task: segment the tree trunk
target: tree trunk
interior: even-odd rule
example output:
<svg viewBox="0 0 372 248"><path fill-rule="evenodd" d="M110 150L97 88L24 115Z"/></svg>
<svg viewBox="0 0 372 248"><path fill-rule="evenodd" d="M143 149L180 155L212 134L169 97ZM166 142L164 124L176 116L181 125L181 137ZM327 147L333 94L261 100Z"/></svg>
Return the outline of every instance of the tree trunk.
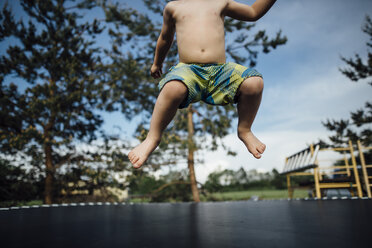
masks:
<svg viewBox="0 0 372 248"><path fill-rule="evenodd" d="M195 146L193 140L194 131L193 116L193 112L191 106L189 106L187 110L188 111L187 115L188 123L188 165L191 184L191 188L193 196L194 201L196 202L200 202L199 193L196 180L194 166L194 154Z"/></svg>
<svg viewBox="0 0 372 248"><path fill-rule="evenodd" d="M53 188L54 169L52 157L52 146L51 144L52 138L50 135L50 131L51 131L55 121L56 114L54 109L53 106L50 110L51 114L47 124L44 127L44 151L45 155L46 175L45 183L44 202L46 204L52 204L53 200ZM56 85L54 80L50 79L49 82L50 98L53 99L55 95L55 91Z"/></svg>
<svg viewBox="0 0 372 248"><path fill-rule="evenodd" d="M44 197L44 203L47 204L52 204L53 200L53 179L54 171L52 157L52 148L47 139L45 144L44 147L45 156L46 170L45 188Z"/></svg>

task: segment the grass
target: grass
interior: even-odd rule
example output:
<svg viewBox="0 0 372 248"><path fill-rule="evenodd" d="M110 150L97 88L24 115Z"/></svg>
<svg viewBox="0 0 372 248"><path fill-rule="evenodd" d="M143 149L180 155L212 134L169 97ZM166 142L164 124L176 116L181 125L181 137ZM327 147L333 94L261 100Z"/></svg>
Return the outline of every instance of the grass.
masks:
<svg viewBox="0 0 372 248"><path fill-rule="evenodd" d="M288 198L288 192L285 188L285 190L276 190L265 189L261 190L249 190L245 191L227 192L213 193L207 196L208 197L202 196L201 195L201 200L204 201L229 201L248 200L252 198L253 197L257 197L261 200L276 199L284 199ZM293 199L294 198L303 198L308 197L308 191L303 189L299 189L294 191Z"/></svg>
<svg viewBox="0 0 372 248"><path fill-rule="evenodd" d="M261 190L250 190L244 191L224 192L212 193L205 196L200 193L200 199L202 202L209 201L239 201L252 199L252 197L257 198L261 200L278 199L288 199L288 192L286 189L282 190L263 189ZM308 191L304 189L298 189L294 191L293 198L304 198L308 197ZM150 198L133 198L128 202L137 203L141 203L150 202Z"/></svg>
<svg viewBox="0 0 372 248"><path fill-rule="evenodd" d="M38 205L42 205L43 203L43 201L41 200L34 200L30 201L4 201L0 202L0 207L5 207L22 206L27 206Z"/></svg>
<svg viewBox="0 0 372 248"><path fill-rule="evenodd" d="M288 193L287 189L283 190L261 189L263 190L250 190L244 191L224 192L212 193L205 196L201 194L199 199L203 202L208 201L238 201L247 200L258 197L258 199L262 200L275 199L288 199ZM0 207L23 206L39 205L43 204L42 200L36 200L32 201L8 201L0 202ZM308 191L304 189L298 189L294 191L294 198L303 198L308 197ZM129 200L129 202L136 203L145 203L150 202L150 198L134 198ZM170 200L169 202L174 202Z"/></svg>
<svg viewBox="0 0 372 248"><path fill-rule="evenodd" d="M148 203L150 202L150 198L133 198L129 200L129 202L134 203Z"/></svg>

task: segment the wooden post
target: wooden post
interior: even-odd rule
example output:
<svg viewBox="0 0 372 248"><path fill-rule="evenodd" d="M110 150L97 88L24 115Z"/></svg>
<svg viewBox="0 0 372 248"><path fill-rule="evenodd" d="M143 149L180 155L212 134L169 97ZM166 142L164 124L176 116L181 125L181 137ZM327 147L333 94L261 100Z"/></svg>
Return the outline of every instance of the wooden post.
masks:
<svg viewBox="0 0 372 248"><path fill-rule="evenodd" d="M317 168L314 168L314 173L315 189L316 196L319 200L321 197L321 195L319 181L319 168L315 167Z"/></svg>
<svg viewBox="0 0 372 248"><path fill-rule="evenodd" d="M349 140L349 147L352 160L354 175L357 188L358 196L359 197L361 198L363 196L360 183L356 160L354 155L354 151L351 140Z"/></svg>
<svg viewBox="0 0 372 248"><path fill-rule="evenodd" d="M314 176L315 190L316 196L317 198L321 198L320 188L319 183L319 170L317 167L313 169ZM310 144L310 148L311 156L313 156L315 151L314 150L314 145L312 144ZM317 159L313 162L316 164L318 164L318 160Z"/></svg>
<svg viewBox="0 0 372 248"><path fill-rule="evenodd" d="M371 197L371 190L369 182L368 174L367 172L366 165L362 148L360 141L361 140L357 140L357 144L359 152L360 158L363 174L365 187L366 187L367 194L370 199Z"/></svg>
<svg viewBox="0 0 372 248"><path fill-rule="evenodd" d="M45 159L46 169L45 188L44 193L44 204L52 204L53 202L53 183L54 171L52 157L52 148L50 144L49 143L49 139L46 139L44 146Z"/></svg>
<svg viewBox="0 0 372 248"><path fill-rule="evenodd" d="M346 169L347 167L347 175L350 177L351 176L349 163L345 152L342 154L344 154L344 158Z"/></svg>
<svg viewBox="0 0 372 248"><path fill-rule="evenodd" d="M293 195L293 191L291 187L290 178L290 174L287 174L287 182L288 194L288 198L292 199Z"/></svg>

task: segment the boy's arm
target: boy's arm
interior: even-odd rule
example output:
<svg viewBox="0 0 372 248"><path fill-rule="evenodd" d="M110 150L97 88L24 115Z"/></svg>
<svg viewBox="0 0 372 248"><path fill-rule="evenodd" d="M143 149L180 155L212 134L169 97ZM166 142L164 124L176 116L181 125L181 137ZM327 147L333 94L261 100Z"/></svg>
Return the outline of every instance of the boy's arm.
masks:
<svg viewBox="0 0 372 248"><path fill-rule="evenodd" d="M154 62L151 69L151 75L155 78L157 78L161 76L162 72L162 65L165 58L172 44L174 38L175 30L175 21L172 16L173 10L173 9L170 3L168 3L165 7L163 13L163 24L160 36L158 37L155 53Z"/></svg>
<svg viewBox="0 0 372 248"><path fill-rule="evenodd" d="M224 11L225 15L241 21L256 21L262 17L272 6L276 1L277 0L258 0L254 2L252 6L236 2L233 0L228 0L228 2L226 6Z"/></svg>

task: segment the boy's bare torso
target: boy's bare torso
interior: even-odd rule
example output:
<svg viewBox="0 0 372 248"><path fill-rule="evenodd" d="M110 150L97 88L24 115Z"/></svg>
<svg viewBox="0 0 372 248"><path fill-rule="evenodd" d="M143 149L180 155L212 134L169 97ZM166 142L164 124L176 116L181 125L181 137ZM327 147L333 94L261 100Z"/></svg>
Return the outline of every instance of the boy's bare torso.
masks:
<svg viewBox="0 0 372 248"><path fill-rule="evenodd" d="M179 57L179 61L185 63L226 63L225 46L224 19L223 11L227 4L227 0L180 0L171 2L171 8L172 17L175 23Z"/></svg>

